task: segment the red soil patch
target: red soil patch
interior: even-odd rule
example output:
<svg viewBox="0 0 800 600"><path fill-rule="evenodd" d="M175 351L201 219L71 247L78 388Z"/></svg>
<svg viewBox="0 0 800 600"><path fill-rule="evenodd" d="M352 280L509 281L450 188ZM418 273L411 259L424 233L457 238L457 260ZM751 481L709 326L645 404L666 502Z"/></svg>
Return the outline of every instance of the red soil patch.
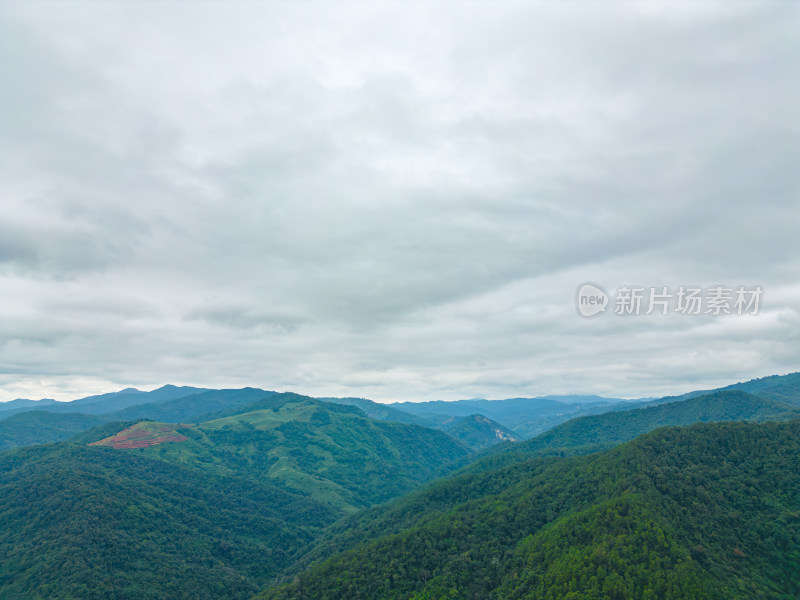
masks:
<svg viewBox="0 0 800 600"><path fill-rule="evenodd" d="M88 445L96 445L109 446L116 449L142 448L168 442L178 442L187 440L187 437L177 433L176 428L186 428L188 425L160 424L149 422L143 422L132 426L114 435Z"/></svg>

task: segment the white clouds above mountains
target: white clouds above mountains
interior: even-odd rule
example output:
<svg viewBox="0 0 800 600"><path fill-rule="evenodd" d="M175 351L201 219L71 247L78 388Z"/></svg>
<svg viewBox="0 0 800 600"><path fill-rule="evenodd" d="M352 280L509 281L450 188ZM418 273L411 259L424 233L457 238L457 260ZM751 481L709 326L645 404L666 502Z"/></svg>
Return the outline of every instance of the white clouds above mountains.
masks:
<svg viewBox="0 0 800 600"><path fill-rule="evenodd" d="M63 399L133 385L144 388L168 382L210 386L254 385L321 395L361 395L378 400L513 396L581 392L634 396L685 391L773 373L796 371L800 362L800 210L797 159L800 154L800 14L791 2L596 3L98 2L5 2L0 5L0 320L0 399L49 396ZM765 292L759 316L578 317L574 304L575 289L586 280L606 286L761 285Z"/></svg>

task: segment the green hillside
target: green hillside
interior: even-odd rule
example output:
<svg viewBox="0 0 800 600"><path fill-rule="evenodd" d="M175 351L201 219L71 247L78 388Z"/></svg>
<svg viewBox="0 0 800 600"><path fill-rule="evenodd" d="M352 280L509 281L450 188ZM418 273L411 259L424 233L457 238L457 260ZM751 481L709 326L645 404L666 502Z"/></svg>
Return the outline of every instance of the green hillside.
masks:
<svg viewBox="0 0 800 600"><path fill-rule="evenodd" d="M125 391L114 394L107 394L53 405L53 410L33 409L9 411L10 415L0 421L0 450L36 444L62 441L79 432L87 430L105 422L126 421L148 419L175 423L200 421L222 414L233 414L243 407L276 393L253 388L226 390L208 390L186 387L165 386L151 392ZM65 407L72 407L77 411L92 408L93 414L65 412ZM141 403L128 406L134 400ZM121 402L126 407L118 409Z"/></svg>
<svg viewBox="0 0 800 600"><path fill-rule="evenodd" d="M575 418L525 442L502 448L496 456L490 456L472 466L472 468L494 467L513 462L523 456L534 454L580 454L606 449L663 426L672 425L688 425L699 422L786 420L790 418L800 417L800 409L781 402L766 400L738 390L716 392L683 400L622 411L616 411Z"/></svg>
<svg viewBox="0 0 800 600"><path fill-rule="evenodd" d="M721 389L723 390L736 389L760 396L764 398L796 405L800 405L800 373L794 373L781 376L775 375L740 383L734 384Z"/></svg>
<svg viewBox="0 0 800 600"><path fill-rule="evenodd" d="M230 414L238 412L243 408L263 398L275 395L275 392L266 391L261 389L248 387L240 389L202 390L194 394L165 401L144 403L113 412L106 415L109 420L122 420L149 419L166 422L179 423L197 422L215 417L221 413Z"/></svg>
<svg viewBox="0 0 800 600"><path fill-rule="evenodd" d="M451 417L447 419L440 425L441 429L462 442L474 450L482 450L503 442L516 442L520 439L513 433L498 423L484 416L476 414L464 417Z"/></svg>
<svg viewBox="0 0 800 600"><path fill-rule="evenodd" d="M166 424L149 421L104 424L67 442L0 452L0 598L95 599L236 599L249 597L296 560L301 549L312 543L324 527L350 511L392 498L430 479L443 465L470 452L462 444L441 432L412 425L374 421L354 407L325 403L292 394L262 396L243 412L195 425Z"/></svg>
<svg viewBox="0 0 800 600"><path fill-rule="evenodd" d="M293 494L276 486L240 477L221 477L147 458L138 453L72 442L0 452L0 599L92 600L175 599L240 599L247 598L292 561L294 552L314 538L316 531L336 518L339 513L306 497Z"/></svg>
<svg viewBox="0 0 800 600"><path fill-rule="evenodd" d="M434 477L442 467L468 454L468 448L444 433L414 425L377 421L369 418L355 407L326 403L294 394L278 394L261 400L240 413L179 430L189 440L178 444L164 444L138 450L145 455L207 471L272 480L345 511L351 511L393 498Z"/></svg>
<svg viewBox="0 0 800 600"><path fill-rule="evenodd" d="M106 421L101 417L76 413L53 413L43 410L35 410L26 412L20 412L0 421L0 450L4 450L24 446L65 440L79 432L89 429Z"/></svg>
<svg viewBox="0 0 800 600"><path fill-rule="evenodd" d="M564 458L535 459L472 477L474 499L458 500L458 485L450 508L442 512L423 510L398 517L407 521L301 573L292 583L264 592L262 599L316 598L425 599L442 598L545 598L555 600L626 599L789 599L800 595L800 484L800 420L787 423L723 423L661 429L601 454ZM448 493L446 481L437 489L440 495Z"/></svg>
<svg viewBox="0 0 800 600"><path fill-rule="evenodd" d="M765 420L787 419L798 415L790 406L765 400L737 391L730 391L639 409L577 418L528 441L504 445L497 453L490 449L488 454L469 464L460 471L444 480L437 481L383 507L369 509L333 525L299 562L296 569L348 549L376 535L398 532L414 523L418 515L423 514L428 518L445 514L460 503L478 499L487 493L498 493L503 489L504 480L493 475L500 469L525 463L528 469L543 469L560 457L599 452L665 425L689 425L700 421Z"/></svg>
<svg viewBox="0 0 800 600"><path fill-rule="evenodd" d="M451 417L468 417L475 414L480 414L498 423L522 439L528 438L580 414L585 410L595 410L610 406L620 399L604 399L596 397L564 397L560 399L546 397L537 398L512 398L501 400L478 399L450 401L403 402L390 405L394 408L420 417L438 424Z"/></svg>
<svg viewBox="0 0 800 600"><path fill-rule="evenodd" d="M431 427L432 423L423 418L405 411L394 408L385 404L381 404L364 398L342 397L321 397L317 400L339 404L354 406L360 409L368 416L374 419L420 425L422 426Z"/></svg>

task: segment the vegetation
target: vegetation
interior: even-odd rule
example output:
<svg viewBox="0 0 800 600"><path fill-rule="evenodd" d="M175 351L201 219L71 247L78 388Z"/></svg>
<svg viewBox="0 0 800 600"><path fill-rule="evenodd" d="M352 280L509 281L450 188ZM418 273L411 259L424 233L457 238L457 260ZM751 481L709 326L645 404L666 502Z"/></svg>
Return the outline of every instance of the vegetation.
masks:
<svg viewBox="0 0 800 600"><path fill-rule="evenodd" d="M501 425L481 415L476 414L465 417L451 417L442 423L441 428L450 435L463 442L473 450L482 450L503 442L515 442L520 440L513 433Z"/></svg>
<svg viewBox="0 0 800 600"><path fill-rule="evenodd" d="M604 401L598 404L598 397L586 397L587 402L564 402L551 398L516 398L492 401L481 399L450 401L406 402L391 405L392 407L424 418L428 421L439 424L452 417L468 417L475 414L479 414L493 420L514 433L516 437L524 439L581 414L583 410L591 407L610 406L605 400L618 401L614 399L599 399ZM571 400L580 400L572 396Z"/></svg>
<svg viewBox="0 0 800 600"><path fill-rule="evenodd" d="M103 423L104 419L96 416L76 413L53 413L42 410L17 413L0 422L0 450L56 441L66 440L75 434Z"/></svg>
<svg viewBox="0 0 800 600"><path fill-rule="evenodd" d="M784 420L800 417L800 410L790 405L775 401L766 400L738 390L716 392L679 401L667 402L630 410L610 412L573 419L521 444L507 445L499 449L496 455L487 457L471 465L470 469L486 469L514 463L525 456L555 454L553 455L583 454L607 449L663 426L672 425L688 425L699 422Z"/></svg>
<svg viewBox="0 0 800 600"><path fill-rule="evenodd" d="M0 454L0 598L107 600L173 598L198 599L246 599L292 561L295 550L310 541L319 529L341 514L310 499L286 491L277 486L239 477L219 477L145 457L138 453L70 442L15 450Z"/></svg>
<svg viewBox="0 0 800 600"><path fill-rule="evenodd" d="M344 511L350 512L397 496L432 478L445 466L470 453L467 448L443 433L414 425L376 421L367 417L355 407L320 402L310 398L293 394L280 394L264 398L238 414L202 423L178 432L190 440L176 444L164 444L141 450L145 455L203 470L278 481L290 489L304 493Z"/></svg>
<svg viewBox="0 0 800 600"><path fill-rule="evenodd" d="M237 599L250 597L294 561L328 524L359 507L394 497L431 478L445 462L467 454L469 450L444 433L412 425L373 421L355 407L334 405L291 394L264 396L241 413L190 426L145 421L108 423L65 442L0 452L0 598L85 599Z"/></svg>
<svg viewBox="0 0 800 600"><path fill-rule="evenodd" d="M460 500L461 482L455 486L451 509L394 514L403 524L388 524L388 534L380 534L301 573L293 582L267 591L259 598L372 598L377 599L470 598L626 599L661 598L689 599L796 598L800 592L800 572L795 567L800 554L800 422L759 424L725 423L661 429L605 453L571 458L534 459L490 473L473 475L471 499ZM446 483L437 494L448 495Z"/></svg>
<svg viewBox="0 0 800 600"><path fill-rule="evenodd" d="M232 414L253 403L275 393L251 388L236 390L204 390L196 388L165 386L151 392L132 390L86 398L72 402L49 404L43 409L30 410L29 402L10 410L0 412L0 450L35 444L62 441L79 432L87 430L105 422L126 421L148 419L174 423L195 422L213 417L221 413ZM80 412L66 412L70 409Z"/></svg>
<svg viewBox="0 0 800 600"><path fill-rule="evenodd" d="M435 417L436 425L452 434L416 425L370 419L357 405L390 419L398 412L361 399L333 404L298 395L255 390L206 390L166 387L151 393L133 390L87 399L87 406L126 405L112 412L93 415L28 411L0 421L0 439L13 445L47 441L101 422L64 442L0 452L0 598L69 599L245 599L266 588L261 599L313 598L626 600L631 599L781 600L800 597L800 421L800 410L777 399L764 399L734 388L676 401L658 401L641 408L576 418L523 443L501 443L451 476L419 486L475 458L471 450L510 432L482 415ZM785 377L742 383L790 399ZM142 415L167 415L172 424L141 419ZM156 401L128 405L142 397ZM279 575L284 583L267 589Z"/></svg>

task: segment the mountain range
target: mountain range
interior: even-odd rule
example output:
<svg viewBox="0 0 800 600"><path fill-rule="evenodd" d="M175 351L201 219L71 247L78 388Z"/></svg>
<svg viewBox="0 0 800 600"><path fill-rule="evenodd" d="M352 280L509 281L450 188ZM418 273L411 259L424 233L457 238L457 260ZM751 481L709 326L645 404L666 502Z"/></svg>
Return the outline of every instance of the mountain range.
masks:
<svg viewBox="0 0 800 600"><path fill-rule="evenodd" d="M779 599L798 597L800 545L800 376L794 374L739 383L713 391L634 401L582 397L466 401L384 405L357 398L316 398L257 389L225 390L168 386L149 392L129 389L66 403L18 401L0 414L0 466L0 598L95 599L400 598L541 598L575 600L600 598ZM519 433L549 418L551 425L534 437Z"/></svg>

